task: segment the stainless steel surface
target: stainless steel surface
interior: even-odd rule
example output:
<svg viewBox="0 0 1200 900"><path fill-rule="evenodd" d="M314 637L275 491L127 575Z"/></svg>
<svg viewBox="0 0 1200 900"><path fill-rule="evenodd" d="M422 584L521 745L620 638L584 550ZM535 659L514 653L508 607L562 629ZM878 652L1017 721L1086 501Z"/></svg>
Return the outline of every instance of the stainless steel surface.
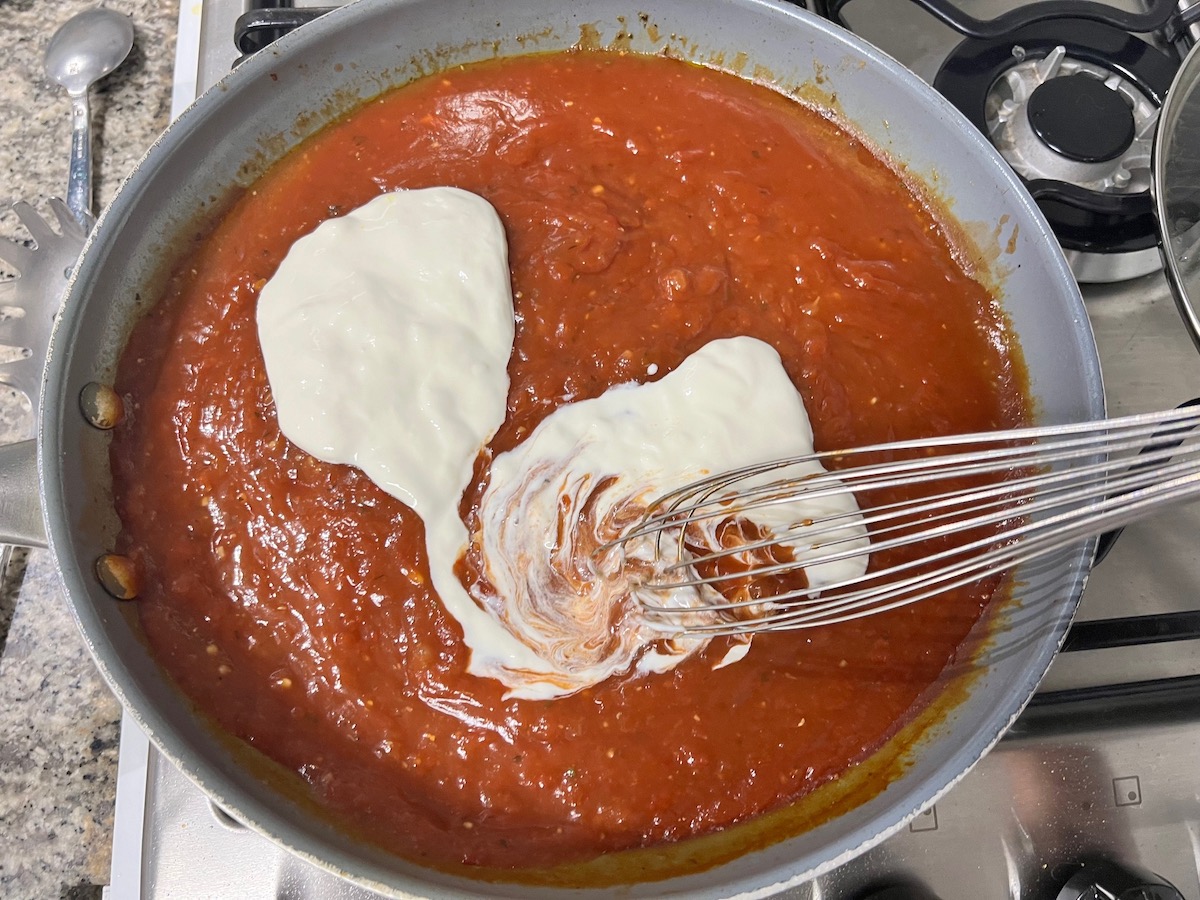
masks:
<svg viewBox="0 0 1200 900"><path fill-rule="evenodd" d="M1050 704L1028 710L995 749L945 797L853 866L791 891L790 897L861 899L856 886L910 881L936 887L941 898L1052 900L1054 877L1065 881L1089 852L1115 855L1169 877L1189 900L1200 898L1200 762L1200 696L1189 680L1200 677L1200 639L1063 653L1056 658L1035 699L1073 697L1072 691L1099 693L1101 699ZM118 796L118 842L114 849L113 900L227 896L321 900L377 897L302 862L250 830L228 831L214 815L206 797L155 751L129 718L122 730L122 786ZM1118 415L1165 407L1200 394L1200 357L1182 325L1165 278L1150 274L1113 284L1085 284L1084 299L1104 367L1109 414ZM1078 619L1086 624L1130 617L1179 614L1200 609L1200 509L1193 505L1130 526L1089 580ZM929 78L956 37L911 5L891 0L856 0L849 13L865 21L864 34ZM204 88L226 72L235 55L230 38L241 0L204 0L203 47L226 49L201 57L199 83ZM989 16L1008 4L962 0L975 15ZM1152 679L1177 679L1152 698L1135 683ZM1143 263L1117 272L1127 278L1147 271ZM1142 9L1141 2L1121 2L1122 8Z"/></svg>
<svg viewBox="0 0 1200 900"><path fill-rule="evenodd" d="M134 30L129 16L98 6L75 15L60 27L51 38L45 53L45 69L48 77L68 91L72 107L72 140L66 204L80 223L89 222L92 215L92 180L91 123L89 93L92 86L119 66L133 49Z"/></svg>

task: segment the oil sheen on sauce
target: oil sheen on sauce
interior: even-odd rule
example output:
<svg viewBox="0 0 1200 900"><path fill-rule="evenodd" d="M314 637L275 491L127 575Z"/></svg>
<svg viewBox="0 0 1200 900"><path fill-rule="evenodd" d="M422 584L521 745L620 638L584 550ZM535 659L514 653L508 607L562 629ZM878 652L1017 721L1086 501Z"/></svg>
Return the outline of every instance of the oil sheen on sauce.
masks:
<svg viewBox="0 0 1200 900"><path fill-rule="evenodd" d="M298 240L260 293L257 315L259 337L281 429L292 442L323 461L356 465L382 488L410 506L423 519L432 581L445 608L459 622L471 654L468 672L501 681L510 697L547 700L579 691L619 674L665 673L709 644L708 639L680 635L680 626L712 623L711 588L679 587L662 596L651 594L626 574L630 556L655 565L652 537L594 559L596 550L621 534L655 496L707 474L812 451L812 432L802 402L771 345L746 336L712 341L656 383L616 385L597 398L564 404L548 416L524 442L494 459L479 515L482 558L490 587L470 596L454 571L471 538L457 511L475 462L505 417L513 317L503 226L487 200L453 187L388 192ZM780 535L819 515L857 511L850 495L775 505L750 520ZM813 587L861 574L866 559L859 556L806 572ZM735 645L719 665L742 659L749 641ZM666 614L648 612L656 604L689 611ZM659 567L680 561L677 553L657 561ZM799 540L787 544L803 559Z"/></svg>

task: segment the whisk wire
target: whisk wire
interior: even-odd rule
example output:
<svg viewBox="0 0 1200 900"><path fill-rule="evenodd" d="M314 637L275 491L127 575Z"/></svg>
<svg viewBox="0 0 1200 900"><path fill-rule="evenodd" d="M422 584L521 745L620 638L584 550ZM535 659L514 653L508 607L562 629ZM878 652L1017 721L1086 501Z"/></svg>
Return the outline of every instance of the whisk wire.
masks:
<svg viewBox="0 0 1200 900"><path fill-rule="evenodd" d="M666 494L652 506L639 526L603 549L634 540L677 541L680 561L660 568L661 580L642 585L650 592L691 587L703 590L722 620L688 626L688 631L710 635L814 627L894 609L989 578L1079 544L1084 539L1145 517L1163 506L1200 496L1200 445L1193 442L1200 409L1183 409L1083 423L899 442L780 460L716 475ZM753 522L755 512L797 501L842 498L853 493L858 507L795 523L782 533L772 531L750 541L697 554L688 547L688 531L700 523L743 518ZM754 582L870 554L877 560L899 551L899 560L867 568L863 574L761 596L723 597L718 587L727 582ZM750 558L761 553L762 565L722 572L722 560ZM774 547L803 549L788 560L767 556ZM647 609L668 616L680 610L642 600ZM897 489L906 494L898 500L886 496Z"/></svg>
<svg viewBox="0 0 1200 900"><path fill-rule="evenodd" d="M764 626L755 630L813 627L846 621L902 607L975 582L983 577L1027 563L1064 549L1093 534L1097 528L1104 530L1129 523L1160 507L1162 501L1161 490L1171 492L1174 488L1160 485L1141 497L1123 499L1121 508L1099 519L1076 520L1079 513L1056 516L1057 531L1043 531L1016 545L998 548L981 554L968 562L938 570L935 576L918 576L831 599L826 603L800 608L762 620ZM745 633L747 622L738 627L698 626L697 631L728 634ZM1194 497L1196 489L1194 485L1190 489Z"/></svg>
<svg viewBox="0 0 1200 900"><path fill-rule="evenodd" d="M1194 470L1197 447L1181 462L1178 451L1168 448L1146 452L1137 469L1132 467L1120 477L1111 474L1128 463L1113 459L1063 472L1040 473L987 486L961 488L933 495L921 501L900 501L876 506L866 513L848 512L829 516L819 525L805 526L802 531L805 542L820 543L823 549L855 541L854 534L821 541L827 535L845 534L847 522L854 521L874 535L873 551L887 550L924 540L931 540L970 528L1001 524L1015 516L1014 504L1021 503L1020 514L1029 515L1070 503L1080 503L1132 489ZM769 548L781 541L775 536L709 553L705 559L713 560ZM910 532L900 540L880 542L879 537L904 531L914 516L920 516L923 525L945 522L947 527ZM735 572L670 582L672 587L712 584L745 576ZM810 564L804 561L780 562L755 569L759 575L780 574ZM694 567L686 560L663 567L663 573ZM855 550L843 555L831 556L828 561L837 561L862 552ZM961 518L965 507L972 511L972 517ZM870 487L892 486L890 482L878 482ZM1165 463L1157 468L1146 468L1150 463ZM742 514L745 507L737 506L737 514ZM997 511L990 515L980 515L989 510Z"/></svg>
<svg viewBox="0 0 1200 900"><path fill-rule="evenodd" d="M1177 414L1165 420L1166 429L1155 420L1127 426L1114 435L1111 431L1120 425L1104 429L1097 428L1098 423L1085 423L1086 433L1050 443L1033 443L1041 437L1063 434L1064 425L934 439L927 442L908 441L870 446L846 451L823 452L747 467L704 479L664 495L655 504L665 511L649 516L638 530L629 534L625 539L656 531L658 527L715 503L737 514L795 499L795 479L786 483L791 490L783 495L780 481L754 485L737 492L737 505L731 508L726 489L739 482L789 468L852 459L857 456L960 445L973 445L1000 442L1011 445L945 455L932 455L838 469L804 478L806 498L843 494L847 487L866 481L875 487L890 487L914 484L924 474L929 478L947 477L942 472L952 468L954 475L983 474L1012 468L1017 460L1028 457L1040 465L1087 457L1101 451L1110 454L1143 448L1145 438L1154 437L1161 443L1200 422L1200 412L1188 409L1189 422L1179 426ZM704 493L703 499L683 507L684 499Z"/></svg>

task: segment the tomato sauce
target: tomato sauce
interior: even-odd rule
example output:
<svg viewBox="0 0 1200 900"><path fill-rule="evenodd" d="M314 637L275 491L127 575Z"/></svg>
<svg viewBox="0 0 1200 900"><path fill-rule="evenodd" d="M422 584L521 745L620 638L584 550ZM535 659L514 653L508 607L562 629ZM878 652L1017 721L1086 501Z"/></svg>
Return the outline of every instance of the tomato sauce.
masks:
<svg viewBox="0 0 1200 900"><path fill-rule="evenodd" d="M318 462L290 444L278 429L255 329L256 294L295 240L322 222L393 188L451 185L479 193L496 207L508 233L517 329L507 416L488 453L510 449L559 404L598 395L614 383L659 378L712 339L748 334L773 344L808 408L819 449L1018 424L1027 415L1023 371L994 298L958 264L951 238L934 213L871 149L814 110L739 78L672 60L603 52L575 52L479 64L432 76L366 104L293 151L239 200L180 266L162 300L137 327L121 363L117 388L128 400L111 452L123 547L141 570L140 620L157 659L192 701L225 729L301 776L321 803L389 850L434 866L542 867L713 832L800 799L863 761L921 712L990 600L986 585L843 626L759 637L744 661L715 671L724 641L662 677L620 678L555 702L505 701L501 684L468 675L461 634L430 588L420 519L355 469ZM460 510L468 521L486 482L487 452Z"/></svg>

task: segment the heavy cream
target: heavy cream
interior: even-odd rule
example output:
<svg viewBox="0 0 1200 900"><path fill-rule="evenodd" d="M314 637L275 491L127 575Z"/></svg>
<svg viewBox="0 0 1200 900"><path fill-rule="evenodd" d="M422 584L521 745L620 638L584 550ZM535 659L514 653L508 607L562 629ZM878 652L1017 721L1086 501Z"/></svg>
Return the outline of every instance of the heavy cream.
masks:
<svg viewBox="0 0 1200 900"><path fill-rule="evenodd" d="M722 599L711 589L682 588L640 596L639 574L677 562L677 542L668 537L655 548L651 539L624 545L625 563L595 558L594 550L628 530L655 496L710 474L783 457L813 452L812 433L805 409L775 350L760 340L742 337L710 342L657 382L615 386L599 397L562 406L545 419L519 447L495 457L480 512L485 573L495 592L478 597L507 631L536 649L545 666L536 670L517 668L486 645L473 647L471 670L502 680L516 697L548 697L574 692L631 669L641 672L664 672L704 647L708 639L678 636L680 626L719 623L712 604ZM827 514L857 512L849 494L783 503L749 514L750 521L789 538L788 546L799 561L814 552L802 539L803 522ZM816 588L863 573L866 559L857 557L806 570L810 586ZM850 522L839 536L866 545L860 529ZM710 520L704 543L717 547L716 520ZM673 606L681 611L656 615L644 606Z"/></svg>
<svg viewBox="0 0 1200 900"><path fill-rule="evenodd" d="M262 288L256 313L259 336L280 428L291 441L321 460L358 466L380 487L402 500L426 520L456 506L470 480L475 457L505 418L514 327L506 238L496 211L481 197L452 187L386 193L344 216L327 220L294 243L274 276Z"/></svg>
<svg viewBox="0 0 1200 900"><path fill-rule="evenodd" d="M457 511L475 461L505 417L513 313L504 230L492 206L475 195L449 187L388 193L298 240L259 297L258 329L281 428L289 439L319 459L359 466L375 483L413 508L423 518L432 583L448 612L460 623L471 654L469 672L505 683L510 697L548 699L570 694L620 673L666 671L705 647L707 639L677 636L680 622L712 622L711 597L687 587L651 601L686 610L666 616L646 612L636 571L674 560L655 560L649 544L625 548L634 564L623 568L593 557L595 548L621 532L653 496L712 472L812 451L812 434L803 405L772 347L747 337L711 342L657 382L616 386L600 397L565 405L546 418L520 446L495 458L480 510L482 567L491 588L468 593L453 571L471 539ZM788 503L752 520L778 531L823 513L854 511L852 499ZM860 573L865 562L859 559L806 573L814 587ZM793 540L792 550L801 560L807 548Z"/></svg>

